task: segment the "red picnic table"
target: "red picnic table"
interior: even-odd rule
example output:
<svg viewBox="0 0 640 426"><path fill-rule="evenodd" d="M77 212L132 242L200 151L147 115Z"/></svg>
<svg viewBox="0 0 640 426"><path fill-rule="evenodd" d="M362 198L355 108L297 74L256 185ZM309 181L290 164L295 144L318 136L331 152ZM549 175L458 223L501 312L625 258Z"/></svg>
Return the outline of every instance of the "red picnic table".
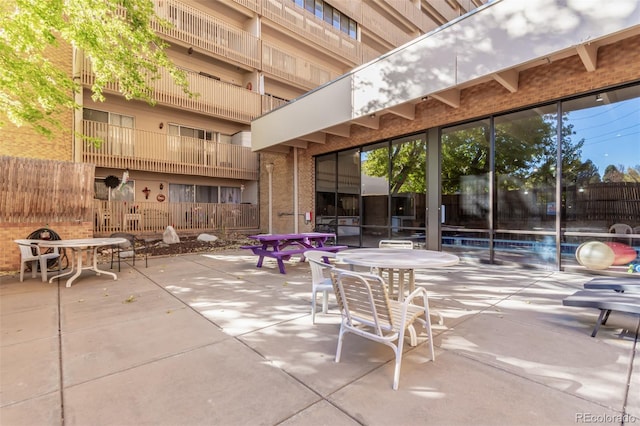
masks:
<svg viewBox="0 0 640 426"><path fill-rule="evenodd" d="M279 267L280 273L285 274L284 260L288 260L293 255L301 255L300 262L305 261L304 252L308 250L319 250L323 251L336 252L347 248L347 246L325 245L327 241L336 237L335 233L309 232L311 233L275 234L260 234L247 237L256 240L261 244L245 246L240 248L252 250L259 258L257 265L258 268L262 267L264 257L271 257L276 259Z"/></svg>

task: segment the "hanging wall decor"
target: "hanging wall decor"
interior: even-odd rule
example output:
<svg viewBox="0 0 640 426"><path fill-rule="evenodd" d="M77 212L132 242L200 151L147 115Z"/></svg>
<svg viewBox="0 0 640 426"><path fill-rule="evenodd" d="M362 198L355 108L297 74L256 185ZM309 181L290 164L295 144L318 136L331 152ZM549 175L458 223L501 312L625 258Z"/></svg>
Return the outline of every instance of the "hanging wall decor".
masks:
<svg viewBox="0 0 640 426"><path fill-rule="evenodd" d="M104 183L106 187L112 188L112 189L117 187L120 183L120 179L117 177L113 175L109 175L104 179Z"/></svg>

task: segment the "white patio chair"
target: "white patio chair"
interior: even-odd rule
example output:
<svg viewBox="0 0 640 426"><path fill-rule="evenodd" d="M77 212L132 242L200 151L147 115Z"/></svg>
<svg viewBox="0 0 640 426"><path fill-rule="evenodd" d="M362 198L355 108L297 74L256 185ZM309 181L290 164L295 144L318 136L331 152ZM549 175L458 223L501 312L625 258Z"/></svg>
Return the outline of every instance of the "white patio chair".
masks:
<svg viewBox="0 0 640 426"><path fill-rule="evenodd" d="M609 233L618 234L633 234L634 232L633 228L630 225L622 223L617 223L612 225L609 229ZM624 241L628 243L630 246L632 243L632 238L624 239ZM611 240L616 241L616 237Z"/></svg>
<svg viewBox="0 0 640 426"><path fill-rule="evenodd" d="M323 295L322 304L322 311L325 315L328 310L328 301L329 291L333 292L333 285L330 271L334 268L333 264L325 263L325 260L335 259L336 254L332 252L308 250L303 253L308 260L312 276L312 299L311 303L312 323L315 324L316 305L317 299L317 295L320 291Z"/></svg>
<svg viewBox="0 0 640 426"><path fill-rule="evenodd" d="M410 294L402 303L389 298L384 282L381 277L371 274L361 274L349 271L340 271L335 274L336 293L338 300L338 304L341 310L342 318L335 361L340 362L344 333L351 333L386 345L392 348L395 354L395 363L393 389L397 391L402 359L405 332L409 330L412 346L417 345L417 336L413 323L419 321L427 331L429 349L431 360L435 360L433 345L427 291L423 288L419 288ZM414 299L422 299L422 306L414 303Z"/></svg>
<svg viewBox="0 0 640 426"><path fill-rule="evenodd" d="M381 269L378 272L382 277L385 272L388 277L389 293L391 297L394 297L395 291L394 289L396 280L396 274L399 280L404 280L405 270ZM379 240L379 248L406 249L413 249L414 245L412 241L408 240ZM413 270L409 270L409 282L414 284L414 274ZM413 291L415 289L410 287L409 292Z"/></svg>
<svg viewBox="0 0 640 426"><path fill-rule="evenodd" d="M43 282L47 281L48 260L59 258L60 256L58 248L54 248L52 252L46 253L42 253L39 246L26 240L16 240L21 253L20 282L23 282L25 267L28 262L31 262L32 279L36 277L38 266L39 265Z"/></svg>

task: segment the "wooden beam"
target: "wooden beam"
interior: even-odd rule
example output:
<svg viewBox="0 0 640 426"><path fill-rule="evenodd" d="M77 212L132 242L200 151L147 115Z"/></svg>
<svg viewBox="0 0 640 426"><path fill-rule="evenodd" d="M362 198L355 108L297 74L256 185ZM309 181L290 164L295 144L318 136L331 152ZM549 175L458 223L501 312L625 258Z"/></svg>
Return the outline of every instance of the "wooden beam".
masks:
<svg viewBox="0 0 640 426"><path fill-rule="evenodd" d="M502 72L493 74L493 78L499 83L512 93L516 93L518 89L519 77L519 72L515 70L509 70Z"/></svg>
<svg viewBox="0 0 640 426"><path fill-rule="evenodd" d="M371 116L367 116L360 118L352 120L351 122L358 125L372 129L377 130L379 129L379 115L373 114Z"/></svg>
<svg viewBox="0 0 640 426"><path fill-rule="evenodd" d="M308 142L303 140L298 139L294 139L294 140L287 141L282 143L284 145L305 149L309 148L308 147Z"/></svg>
<svg viewBox="0 0 640 426"><path fill-rule="evenodd" d="M577 52L585 67L588 72L596 71L597 67L597 53L598 47L593 44L583 44L576 47Z"/></svg>
<svg viewBox="0 0 640 426"><path fill-rule="evenodd" d="M324 144L326 141L326 134L321 132L317 132L299 137L299 139L315 143Z"/></svg>
<svg viewBox="0 0 640 426"><path fill-rule="evenodd" d="M386 109L388 112L406 119L411 120L415 120L415 105L410 103L405 103Z"/></svg>
<svg viewBox="0 0 640 426"><path fill-rule="evenodd" d="M334 126L323 129L324 132L330 134L345 137L350 137L350 124L341 124Z"/></svg>
<svg viewBox="0 0 640 426"><path fill-rule="evenodd" d="M279 145L274 145L269 147L262 150L258 150L257 152L268 153L287 154L291 151L291 147L283 145L284 144L277 144Z"/></svg>
<svg viewBox="0 0 640 426"><path fill-rule="evenodd" d="M433 98L454 108L459 108L460 104L460 91L457 89L453 89L435 94L428 95Z"/></svg>

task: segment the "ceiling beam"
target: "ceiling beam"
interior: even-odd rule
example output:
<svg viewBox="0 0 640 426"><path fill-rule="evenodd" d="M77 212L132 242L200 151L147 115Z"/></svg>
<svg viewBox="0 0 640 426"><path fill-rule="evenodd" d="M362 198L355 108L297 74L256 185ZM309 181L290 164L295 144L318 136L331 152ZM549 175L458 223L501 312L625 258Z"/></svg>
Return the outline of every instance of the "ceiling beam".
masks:
<svg viewBox="0 0 640 426"><path fill-rule="evenodd" d="M321 132L316 132L309 134L305 135L298 138L299 139L310 142L322 144L326 143L326 134Z"/></svg>
<svg viewBox="0 0 640 426"><path fill-rule="evenodd" d="M333 126L323 129L324 132L330 134L343 137L350 137L350 124L338 124L340 125Z"/></svg>
<svg viewBox="0 0 640 426"><path fill-rule="evenodd" d="M410 103L405 103L386 109L386 111L393 114L409 120L415 120L415 105Z"/></svg>
<svg viewBox="0 0 640 426"><path fill-rule="evenodd" d="M277 144L279 145L273 145L260 151L258 152L265 153L288 154L291 150L291 148L282 144Z"/></svg>
<svg viewBox="0 0 640 426"><path fill-rule="evenodd" d="M379 129L379 115L381 114L372 114L369 116L367 116L360 118L352 120L351 123L355 124L372 129L377 130Z"/></svg>
<svg viewBox="0 0 640 426"><path fill-rule="evenodd" d="M433 98L454 108L459 108L460 104L460 90L456 89L449 90L434 94L428 95Z"/></svg>
<svg viewBox="0 0 640 426"><path fill-rule="evenodd" d="M283 143L285 145L298 148L307 149L309 143L306 141L298 139L294 139Z"/></svg>
<svg viewBox="0 0 640 426"><path fill-rule="evenodd" d="M576 47L577 52L585 67L588 72L596 71L597 67L597 53L598 47L593 44L583 44Z"/></svg>
<svg viewBox="0 0 640 426"><path fill-rule="evenodd" d="M494 73L492 76L494 79L512 93L516 93L518 89L519 77L519 73L516 69L512 69L498 73Z"/></svg>

